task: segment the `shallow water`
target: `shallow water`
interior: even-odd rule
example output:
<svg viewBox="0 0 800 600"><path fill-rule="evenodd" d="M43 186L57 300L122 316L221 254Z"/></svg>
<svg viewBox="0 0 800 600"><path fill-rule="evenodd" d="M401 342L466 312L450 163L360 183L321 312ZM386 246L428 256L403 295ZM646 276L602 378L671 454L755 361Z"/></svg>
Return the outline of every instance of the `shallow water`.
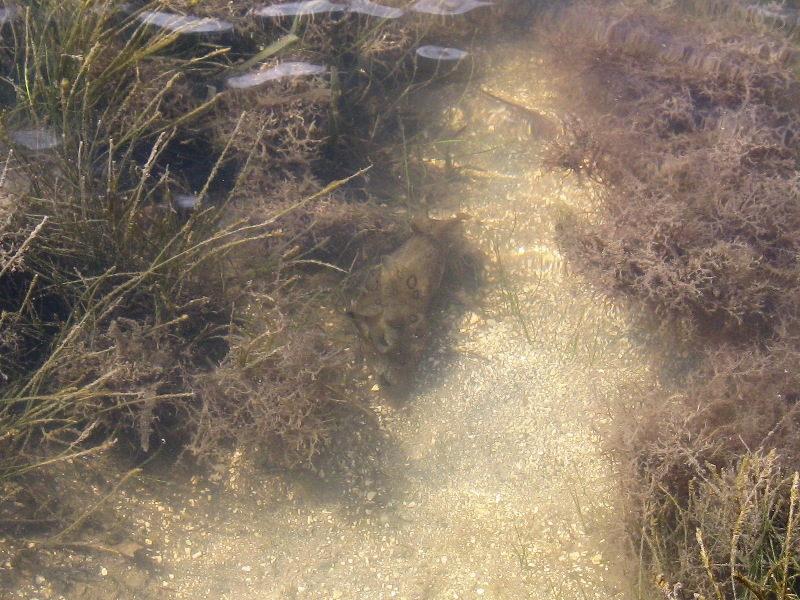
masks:
<svg viewBox="0 0 800 600"><path fill-rule="evenodd" d="M487 301L465 312L447 311L439 315L441 335L422 365L412 398L398 408L376 397L362 423L353 424L353 436L373 435L367 456L348 452L321 460L318 473L276 473L236 455L213 472L182 481L156 481L152 472L120 496L117 506L153 561L141 569L110 555L90 559L84 596L160 598L634 598L634 566L625 549L615 473L602 451L602 433L619 383L650 378L645 351L632 342L626 315L571 272L556 244L554 228L562 209L591 210L592 188L540 170L541 149L556 129L561 106L532 41L517 42L472 49L477 75L469 82L444 83L416 99L430 115L430 128L459 131L458 137L423 147L429 164L451 164L453 179L434 203L436 217L462 212L473 216L466 229L492 259ZM44 576L32 593L48 588Z"/></svg>
<svg viewBox="0 0 800 600"><path fill-rule="evenodd" d="M592 189L539 170L540 153L560 108L532 43L474 49L481 74L467 88L456 82L427 92L418 102L441 107L432 114L432 126L466 127L448 151L456 174L435 207L442 216L461 211L473 216L467 229L491 256L496 250L487 302L466 313L447 312L440 316L450 333L438 341L420 370L418 385L409 401L399 408L376 399L372 409L380 431L366 457L350 453L320 462L318 474L276 474L238 458L187 484L146 485L127 493L122 502L133 509L133 525L151 545L157 570L148 587L165 589L174 598L633 598L633 566L623 545L622 520L614 471L601 449L601 436L618 384L650 377L643 351L631 343L626 316L570 271L554 242L554 225L562 208L590 209ZM428 162L445 161L442 143L425 147ZM125 577L109 564L108 576ZM521 311L508 310L513 297Z"/></svg>

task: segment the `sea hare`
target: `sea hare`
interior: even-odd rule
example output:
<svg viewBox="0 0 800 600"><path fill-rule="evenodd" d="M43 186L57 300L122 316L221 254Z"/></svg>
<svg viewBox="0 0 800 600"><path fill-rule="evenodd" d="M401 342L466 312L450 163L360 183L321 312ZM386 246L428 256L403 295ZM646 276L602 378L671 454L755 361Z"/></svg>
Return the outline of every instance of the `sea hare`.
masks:
<svg viewBox="0 0 800 600"><path fill-rule="evenodd" d="M465 217L460 216L447 220L434 220L427 217L417 219L412 223L413 234L398 250L382 259L382 263L371 273L361 297L348 312L362 338L363 346L375 367L383 387L402 394L407 387L412 370L424 354L430 338L430 307L439 292L447 261L448 251L455 240L455 233Z"/></svg>

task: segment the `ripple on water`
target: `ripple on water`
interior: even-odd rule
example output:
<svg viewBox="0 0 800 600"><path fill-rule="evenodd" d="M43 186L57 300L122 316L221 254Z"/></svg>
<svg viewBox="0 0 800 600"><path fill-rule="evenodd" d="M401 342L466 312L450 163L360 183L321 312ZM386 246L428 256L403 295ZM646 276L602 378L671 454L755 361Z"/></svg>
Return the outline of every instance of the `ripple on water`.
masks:
<svg viewBox="0 0 800 600"><path fill-rule="evenodd" d="M193 210L198 206L199 202L199 197L194 194L176 194L173 199L176 207L183 210Z"/></svg>
<svg viewBox="0 0 800 600"><path fill-rule="evenodd" d="M418 48L417 47L416 54L424 58L439 61L457 61L462 59L468 55L468 52L460 49L448 47L444 47L432 45L426 45Z"/></svg>
<svg viewBox="0 0 800 600"><path fill-rule="evenodd" d="M173 33L186 34L210 34L225 33L233 31L234 27L232 23L212 18L203 17L187 16L167 12L149 11L144 11L138 17L141 22Z"/></svg>
<svg viewBox="0 0 800 600"><path fill-rule="evenodd" d="M403 15L405 11L398 8L389 7L372 2L369 0L351 0L347 8L348 12L352 12L380 18L392 19L397 18Z"/></svg>
<svg viewBox="0 0 800 600"><path fill-rule="evenodd" d="M12 21L16 18L18 13L16 8L13 6L6 7L0 8L0 26L4 25Z"/></svg>
<svg viewBox="0 0 800 600"><path fill-rule="evenodd" d="M444 15L455 15L462 14L477 8L485 6L492 6L494 2L483 0L419 0L409 8L414 11L431 14Z"/></svg>
<svg viewBox="0 0 800 600"><path fill-rule="evenodd" d="M299 2L287 2L273 5L257 10L255 14L261 17L270 17L293 16L320 14L345 11L347 7L343 4L330 2L327 0L308 0Z"/></svg>
<svg viewBox="0 0 800 600"><path fill-rule="evenodd" d="M62 144L62 136L50 128L40 127L36 128L23 129L10 132L11 139L17 144L27 150L35 152L40 152L54 149Z"/></svg>
<svg viewBox="0 0 800 600"><path fill-rule="evenodd" d="M252 72L237 76L227 79L226 84L228 87L238 89L247 89L258 86L268 81L274 80L289 76L310 75L325 73L326 68L323 66L300 62L283 62L263 71Z"/></svg>

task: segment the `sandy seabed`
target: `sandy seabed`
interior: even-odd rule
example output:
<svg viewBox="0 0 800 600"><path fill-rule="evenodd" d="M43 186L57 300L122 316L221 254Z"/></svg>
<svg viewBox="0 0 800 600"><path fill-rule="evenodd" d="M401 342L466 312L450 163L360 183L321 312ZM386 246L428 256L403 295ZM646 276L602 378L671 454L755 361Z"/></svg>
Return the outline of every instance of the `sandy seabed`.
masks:
<svg viewBox="0 0 800 600"><path fill-rule="evenodd" d="M414 394L400 406L383 403L378 394L362 424L377 422L379 434L365 455L352 450L321 460L316 473L275 473L236 455L211 474L167 482L145 476L120 496L116 509L127 516L148 560L142 562L111 554L82 559L83 583L71 586L75 597L184 598L399 598L412 599L467 598L634 598L635 565L625 547L620 499L611 461L602 453L602 433L619 383L650 379L645 350L635 345L624 314L570 271L557 249L554 227L561 209L590 207L591 188L540 170L541 149L547 137L520 107L532 110L555 123L561 107L548 86L547 75L535 47L515 44L476 53L481 75L462 97L463 83L439 89L440 117L466 126L450 154L458 175L434 205L435 217L463 211L473 216L467 230L493 257L484 305L440 315L442 333L420 368ZM54 597L55 574L34 573L19 597ZM442 160L433 148L428 160ZM351 434L359 437L359 422Z"/></svg>

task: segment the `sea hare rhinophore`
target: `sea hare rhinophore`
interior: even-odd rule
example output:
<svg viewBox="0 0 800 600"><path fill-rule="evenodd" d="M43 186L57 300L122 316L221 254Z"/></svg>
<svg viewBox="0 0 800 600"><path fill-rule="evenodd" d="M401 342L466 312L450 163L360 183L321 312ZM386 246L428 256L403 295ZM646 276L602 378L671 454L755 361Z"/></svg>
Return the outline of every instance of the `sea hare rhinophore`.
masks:
<svg viewBox="0 0 800 600"><path fill-rule="evenodd" d="M430 307L439 292L447 261L448 251L455 241L455 234L464 217L459 216L448 220L434 220L427 217L417 219L412 223L413 235L395 252L383 258L382 263L371 273L361 297L348 312L362 338L363 346L375 367L383 388L395 393L402 393L407 388L412 370L422 357L430 340Z"/></svg>

